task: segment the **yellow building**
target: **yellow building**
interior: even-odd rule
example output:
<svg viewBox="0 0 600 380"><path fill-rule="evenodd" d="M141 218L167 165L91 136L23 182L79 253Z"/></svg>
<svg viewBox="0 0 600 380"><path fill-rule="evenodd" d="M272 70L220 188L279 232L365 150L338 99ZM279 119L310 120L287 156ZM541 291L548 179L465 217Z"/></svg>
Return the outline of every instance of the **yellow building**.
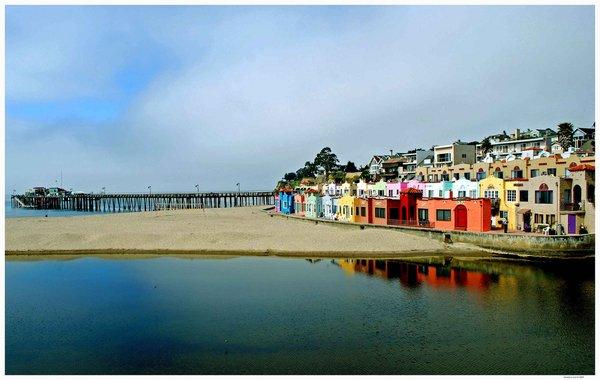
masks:
<svg viewBox="0 0 600 380"><path fill-rule="evenodd" d="M338 220L354 223L356 220L355 208L358 200L355 196L345 195L339 198L338 205Z"/></svg>
<svg viewBox="0 0 600 380"><path fill-rule="evenodd" d="M515 185L519 181L506 181L503 179L493 176L489 176L479 181L480 196L486 198L492 199L492 227L500 227L502 223L498 223L499 219L505 218L508 222L508 230L516 230L516 198L513 198L513 194L520 188Z"/></svg>

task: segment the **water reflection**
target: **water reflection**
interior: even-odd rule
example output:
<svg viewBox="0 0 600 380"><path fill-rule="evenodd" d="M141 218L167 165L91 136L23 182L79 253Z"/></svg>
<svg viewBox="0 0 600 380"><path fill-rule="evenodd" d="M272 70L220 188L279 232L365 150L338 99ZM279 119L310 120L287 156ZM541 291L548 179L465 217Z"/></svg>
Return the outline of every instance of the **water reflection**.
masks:
<svg viewBox="0 0 600 380"><path fill-rule="evenodd" d="M511 288L516 291L518 286L518 278L521 277L521 281L534 278L538 281L558 280L565 279L564 291L574 297L581 297L577 286L573 285L583 281L589 281L594 279L594 264L593 260L560 263L554 262L538 263L523 265L514 262L474 261L446 260L443 264L436 265L411 263L399 260L363 259L335 259L330 261L349 274L363 274L383 278L389 280L398 280L401 285L407 288L416 288L424 285L435 288L464 288L470 291L480 292L489 290L492 285L507 290Z"/></svg>

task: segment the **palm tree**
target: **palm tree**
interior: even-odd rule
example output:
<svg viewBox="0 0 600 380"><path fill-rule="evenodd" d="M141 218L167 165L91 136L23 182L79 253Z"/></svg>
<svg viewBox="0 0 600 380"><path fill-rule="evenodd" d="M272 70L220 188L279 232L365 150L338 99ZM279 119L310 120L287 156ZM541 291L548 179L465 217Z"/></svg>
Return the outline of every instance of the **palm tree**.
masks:
<svg viewBox="0 0 600 380"><path fill-rule="evenodd" d="M573 146L573 130L574 128L572 124L567 122L565 122L558 125L558 142L561 147L565 152L569 147Z"/></svg>

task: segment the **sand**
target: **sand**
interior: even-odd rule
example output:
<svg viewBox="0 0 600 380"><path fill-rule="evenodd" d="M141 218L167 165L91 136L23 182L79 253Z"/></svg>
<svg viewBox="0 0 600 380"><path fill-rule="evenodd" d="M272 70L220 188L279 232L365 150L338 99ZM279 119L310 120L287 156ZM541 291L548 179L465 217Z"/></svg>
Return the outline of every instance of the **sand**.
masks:
<svg viewBox="0 0 600 380"><path fill-rule="evenodd" d="M259 255L345 257L412 257L449 254L460 252L462 256L490 256L475 247L462 244L446 244L442 242L396 230L378 229L361 229L356 226L345 226L323 223L316 224L297 220L270 216L258 207L194 210L181 210L68 217L38 218L6 218L6 255L25 254L88 254L93 253L112 254L186 254Z"/></svg>

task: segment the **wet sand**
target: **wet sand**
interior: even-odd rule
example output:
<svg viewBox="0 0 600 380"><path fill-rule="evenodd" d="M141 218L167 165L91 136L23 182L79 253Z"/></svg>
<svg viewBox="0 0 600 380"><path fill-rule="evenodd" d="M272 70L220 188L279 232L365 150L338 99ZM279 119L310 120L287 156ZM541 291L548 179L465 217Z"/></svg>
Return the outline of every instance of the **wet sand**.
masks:
<svg viewBox="0 0 600 380"><path fill-rule="evenodd" d="M143 254L213 255L226 256L253 255L270 255L304 257L423 257L445 255L469 257L486 257L492 254L466 244L445 244L440 241L413 235L398 230L376 229L366 229L322 223L318 224L270 216L257 207L196 210L184 210L47 218L6 218L6 255L55 255L112 254L124 255Z"/></svg>

